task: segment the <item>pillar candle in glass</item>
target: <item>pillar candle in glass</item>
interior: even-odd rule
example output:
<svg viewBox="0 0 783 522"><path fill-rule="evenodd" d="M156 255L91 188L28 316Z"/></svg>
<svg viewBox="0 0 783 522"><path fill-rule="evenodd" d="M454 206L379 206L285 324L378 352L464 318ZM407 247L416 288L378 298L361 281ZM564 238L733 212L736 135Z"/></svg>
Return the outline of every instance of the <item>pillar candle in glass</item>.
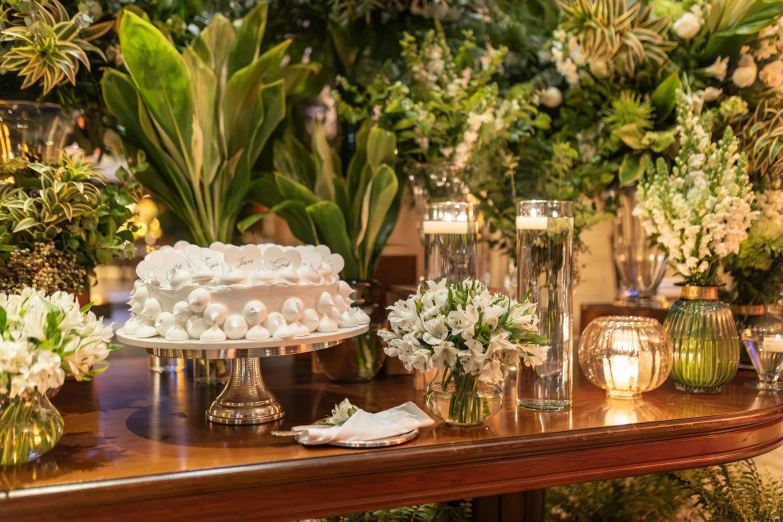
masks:
<svg viewBox="0 0 783 522"><path fill-rule="evenodd" d="M547 360L541 365L534 367L519 366L517 380L517 404L521 407L538 410L563 410L571 407L572 393L573 342L572 295L573 206L572 202L560 201L523 201L518 204L516 225L517 229L518 266L518 298L529 292L530 301L537 304L540 334L550 339Z"/></svg>
<svg viewBox="0 0 783 522"><path fill-rule="evenodd" d="M427 218L422 225L425 239L425 279L437 281L446 277L451 283L477 276L477 230L476 211L472 204L460 202L444 202L429 204Z"/></svg>

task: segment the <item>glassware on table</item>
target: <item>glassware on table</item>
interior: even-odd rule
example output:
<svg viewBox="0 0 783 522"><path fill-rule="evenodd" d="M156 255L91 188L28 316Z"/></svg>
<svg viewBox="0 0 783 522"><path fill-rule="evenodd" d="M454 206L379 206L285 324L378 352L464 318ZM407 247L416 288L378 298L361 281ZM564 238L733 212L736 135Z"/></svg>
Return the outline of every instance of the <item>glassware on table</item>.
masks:
<svg viewBox="0 0 783 522"><path fill-rule="evenodd" d="M517 374L517 404L521 407L538 410L562 410L570 408L572 400L573 340L572 296L573 290L572 267L573 232L574 227L572 202L562 201L521 201L518 205L516 224L517 232L517 242L518 300L528 293L531 302L536 303L540 334L549 339L549 348L546 362L536 367L519 366Z"/></svg>
<svg viewBox="0 0 783 522"><path fill-rule="evenodd" d="M618 273L619 295L615 304L623 306L653 308L666 308L668 304L665 298L657 295L657 290L665 273L667 265L667 256L658 245L651 242L638 217L633 215L633 211L636 206L636 185L620 189L617 216L614 221L613 242L613 257Z"/></svg>
<svg viewBox="0 0 783 522"><path fill-rule="evenodd" d="M61 439L64 429L64 422L61 415L46 395L36 392L28 392L14 398L10 398L6 395L0 396L0 467L20 464L32 461L52 449Z"/></svg>
<svg viewBox="0 0 783 522"><path fill-rule="evenodd" d="M461 202L442 202L428 205L427 218L423 223L423 229L425 241L425 275L428 280L438 281L445 278L454 283L472 277L477 277L477 212L473 204Z"/></svg>
<svg viewBox="0 0 783 522"><path fill-rule="evenodd" d="M148 354L147 357L149 370L153 372L162 374L167 373L179 373L183 371L185 367L185 363L184 359L180 359L164 357L159 357Z"/></svg>
<svg viewBox="0 0 783 522"><path fill-rule="evenodd" d="M607 391L609 398L639 399L642 393L659 387L668 377L672 364L672 346L664 329L658 321L652 318L629 316L608 316L597 318L589 324L582 334L579 345L578 354L579 363L583 373L591 383Z"/></svg>
<svg viewBox="0 0 783 522"><path fill-rule="evenodd" d="M479 375L465 374L447 369L438 371L425 392L425 402L429 410L436 416L444 420L448 425L460 427L477 426L483 424L485 420L499 412L502 407L504 397L501 385L496 381L488 376L488 372L483 372Z"/></svg>
<svg viewBox="0 0 783 522"><path fill-rule="evenodd" d="M740 354L739 336L729 306L718 299L718 286L693 286L687 285L682 287L681 297L672 304L664 322L664 326L671 340L673 348L673 363L671 376L678 390L693 393L718 393L726 383L734 377L738 369Z"/></svg>
<svg viewBox="0 0 783 522"><path fill-rule="evenodd" d="M52 103L40 103L25 101L0 101L0 133L2 137L0 151L0 163L7 163L16 158L24 158L29 160L50 163L58 161L62 150L66 147L68 139L71 135L77 116L75 111L64 112L60 106Z"/></svg>
<svg viewBox="0 0 783 522"><path fill-rule="evenodd" d="M756 305L754 306L741 306L733 307L733 312L741 341L753 367L759 376L759 380L746 383L750 387L761 390L774 391L783 390L783 385L777 381L783 368L783 320L776 316L769 313L765 305Z"/></svg>

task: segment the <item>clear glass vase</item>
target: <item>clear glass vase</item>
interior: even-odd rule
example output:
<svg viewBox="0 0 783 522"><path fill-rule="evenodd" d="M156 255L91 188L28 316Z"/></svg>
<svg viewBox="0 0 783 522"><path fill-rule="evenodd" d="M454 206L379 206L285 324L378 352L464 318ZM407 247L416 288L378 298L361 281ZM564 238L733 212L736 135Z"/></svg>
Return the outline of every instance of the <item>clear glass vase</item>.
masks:
<svg viewBox="0 0 783 522"><path fill-rule="evenodd" d="M448 425L462 427L477 426L500 411L504 399L502 387L498 382L483 373L479 375L473 375L447 369L439 370L425 392L425 402L429 410L436 416L444 420Z"/></svg>
<svg viewBox="0 0 783 522"><path fill-rule="evenodd" d="M732 310L740 338L745 349L740 352L744 358L757 373L760 380L746 383L751 387L762 390L773 391L783 391L783 385L778 382L780 374L783 369L783 320L775 315L769 313L765 305L755 305L753 306L733 306Z"/></svg>
<svg viewBox="0 0 783 522"><path fill-rule="evenodd" d="M0 466L7 466L25 463L35 459L52 449L61 439L64 429L64 422L60 413L53 405L47 396L36 392L13 398L5 396L0 397Z"/></svg>
<svg viewBox="0 0 783 522"><path fill-rule="evenodd" d="M663 325L672 342L673 352L673 363L671 376L678 390L693 393L716 393L735 376L738 369L740 349L739 338L733 317L728 305L718 300L718 286L683 286L681 297L671 305Z"/></svg>
<svg viewBox="0 0 783 522"><path fill-rule="evenodd" d="M355 337L347 339L335 347L315 352L315 356L322 370L331 380L339 382L366 382L372 380L382 368L387 356L383 349L383 343L377 333L383 326L377 317L376 311L379 305L374 294L375 290L381 288L379 283L375 281L347 281L356 290L352 297L355 301L351 306L361 308L371 319L369 330L365 333Z"/></svg>
<svg viewBox="0 0 783 522"><path fill-rule="evenodd" d="M0 149L0 163L6 163L16 158L23 158L33 161L48 163L57 161L61 152L65 147L74 125L77 115L71 111L64 112L59 105L48 103L41 103L25 101L0 101L0 131L4 137L3 145Z"/></svg>

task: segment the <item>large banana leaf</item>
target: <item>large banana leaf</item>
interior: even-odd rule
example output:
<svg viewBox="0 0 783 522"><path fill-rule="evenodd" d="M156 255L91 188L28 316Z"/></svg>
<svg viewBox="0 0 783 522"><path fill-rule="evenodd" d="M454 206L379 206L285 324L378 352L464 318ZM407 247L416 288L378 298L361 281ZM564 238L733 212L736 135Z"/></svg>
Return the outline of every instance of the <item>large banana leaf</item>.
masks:
<svg viewBox="0 0 783 522"><path fill-rule="evenodd" d="M398 182L395 172L387 165L383 164L378 169L369 187L365 198L366 212L363 207L363 220L362 227L364 231L364 237L360 240L358 256L364 272L368 272L372 261L377 239L387 213L391 207L398 192Z"/></svg>

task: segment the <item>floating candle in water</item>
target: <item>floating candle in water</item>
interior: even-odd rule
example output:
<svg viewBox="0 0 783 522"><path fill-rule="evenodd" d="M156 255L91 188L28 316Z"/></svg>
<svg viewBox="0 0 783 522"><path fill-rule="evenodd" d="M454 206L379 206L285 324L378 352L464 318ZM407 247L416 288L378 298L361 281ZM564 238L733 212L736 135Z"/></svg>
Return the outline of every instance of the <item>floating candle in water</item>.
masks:
<svg viewBox="0 0 783 522"><path fill-rule="evenodd" d="M639 358L622 355L616 355L604 360L604 371L608 389L620 392L636 392L639 373Z"/></svg>
<svg viewBox="0 0 783 522"><path fill-rule="evenodd" d="M783 335L778 334L773 336L764 336L763 343L763 350L770 352L777 352L775 353L783 352Z"/></svg>
<svg viewBox="0 0 783 522"><path fill-rule="evenodd" d="M548 217L522 216L518 216L516 219L516 228L519 230L546 230L548 227Z"/></svg>

